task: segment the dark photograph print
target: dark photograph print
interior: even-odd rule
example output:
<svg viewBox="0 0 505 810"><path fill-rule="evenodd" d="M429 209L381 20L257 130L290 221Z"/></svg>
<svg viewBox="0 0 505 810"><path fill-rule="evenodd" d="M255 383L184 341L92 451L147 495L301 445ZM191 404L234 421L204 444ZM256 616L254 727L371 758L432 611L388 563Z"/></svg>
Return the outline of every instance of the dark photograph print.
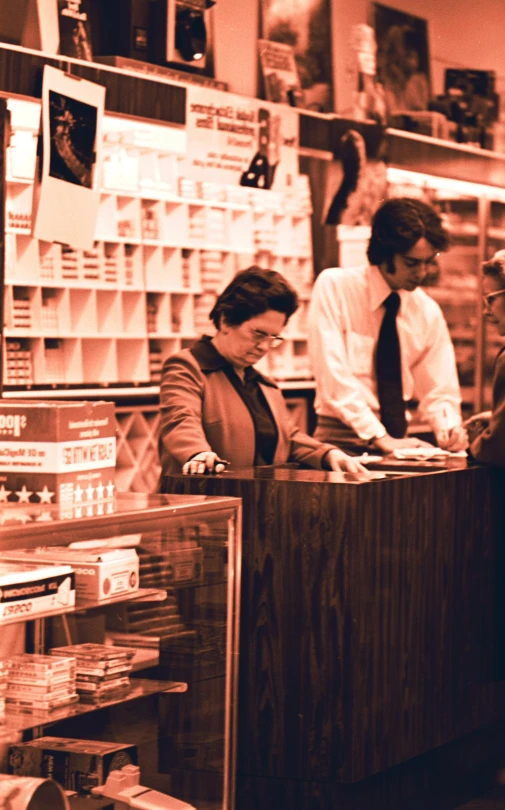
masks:
<svg viewBox="0 0 505 810"><path fill-rule="evenodd" d="M377 66L378 78L384 89L389 117L405 111L420 111L427 110L430 97L430 78L427 23L424 19L375 3L375 29L377 45Z"/></svg>
<svg viewBox="0 0 505 810"><path fill-rule="evenodd" d="M97 126L97 107L66 96L60 93L50 90L49 95L50 155L49 173L51 177L87 188L92 189L92 171L95 158L95 145Z"/></svg>
<svg viewBox="0 0 505 810"><path fill-rule="evenodd" d="M298 106L317 111L325 112L333 110L333 94L331 53L330 0L306 0L300 3L295 0L260 0L260 38L289 45L293 50L303 95L303 100Z"/></svg>

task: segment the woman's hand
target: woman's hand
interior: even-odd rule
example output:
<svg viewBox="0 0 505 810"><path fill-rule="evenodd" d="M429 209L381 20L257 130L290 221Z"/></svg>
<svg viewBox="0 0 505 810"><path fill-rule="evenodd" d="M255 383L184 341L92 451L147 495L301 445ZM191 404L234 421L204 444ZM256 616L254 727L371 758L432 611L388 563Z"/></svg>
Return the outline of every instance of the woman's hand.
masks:
<svg viewBox="0 0 505 810"><path fill-rule="evenodd" d="M344 471L354 473L363 473L368 474L368 470L359 462L339 449L335 448L327 453L326 459L332 471Z"/></svg>
<svg viewBox="0 0 505 810"><path fill-rule="evenodd" d="M221 473L229 463L228 461L222 459L215 453L211 451L197 454L182 466L182 472L184 475L188 475Z"/></svg>
<svg viewBox="0 0 505 810"><path fill-rule="evenodd" d="M465 427L471 426L476 422L489 422L492 415L492 411L488 410L475 414L463 422Z"/></svg>
<svg viewBox="0 0 505 810"><path fill-rule="evenodd" d="M483 411L472 416L463 423L467 430L470 443L472 443L488 426L492 415L492 411Z"/></svg>

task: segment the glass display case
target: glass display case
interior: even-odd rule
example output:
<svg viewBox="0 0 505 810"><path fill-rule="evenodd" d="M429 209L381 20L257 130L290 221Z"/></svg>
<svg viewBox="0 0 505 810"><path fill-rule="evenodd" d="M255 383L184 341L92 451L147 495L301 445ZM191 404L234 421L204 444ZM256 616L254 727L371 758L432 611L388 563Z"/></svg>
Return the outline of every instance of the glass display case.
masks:
<svg viewBox="0 0 505 810"><path fill-rule="evenodd" d="M19 751L43 736L99 741L133 747L132 762L140 767L140 784L199 810L233 810L235 790L236 718L241 540L241 502L239 498L122 493L113 501L70 510L57 507L0 504L0 670L6 669L5 714L0 716L1 771L25 775L19 768ZM13 586L14 579L30 568L30 561L47 569L72 572L65 589L58 584L58 597L47 603L37 598L37 585ZM68 655L75 656L76 678L73 698L62 705L49 700L55 689L44 668ZM97 776L65 787L89 794L100 780ZM22 652L46 657L16 659L23 633ZM117 664L126 657L128 666ZM122 677L115 679L114 666Z"/></svg>

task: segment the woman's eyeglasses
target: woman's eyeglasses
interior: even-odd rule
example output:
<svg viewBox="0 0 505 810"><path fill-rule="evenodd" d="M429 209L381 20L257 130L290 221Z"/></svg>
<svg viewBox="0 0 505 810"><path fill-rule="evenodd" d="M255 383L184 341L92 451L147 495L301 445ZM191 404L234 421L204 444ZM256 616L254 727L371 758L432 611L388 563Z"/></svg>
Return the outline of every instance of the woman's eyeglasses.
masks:
<svg viewBox="0 0 505 810"><path fill-rule="evenodd" d="M257 346L263 343L267 344L269 348L274 348L279 347L283 343L284 339L281 335L270 335L266 333L262 332L258 330L252 329L250 333L253 341Z"/></svg>
<svg viewBox="0 0 505 810"><path fill-rule="evenodd" d="M482 296L484 307L489 309L493 304L496 298L497 298L505 293L505 288Z"/></svg>

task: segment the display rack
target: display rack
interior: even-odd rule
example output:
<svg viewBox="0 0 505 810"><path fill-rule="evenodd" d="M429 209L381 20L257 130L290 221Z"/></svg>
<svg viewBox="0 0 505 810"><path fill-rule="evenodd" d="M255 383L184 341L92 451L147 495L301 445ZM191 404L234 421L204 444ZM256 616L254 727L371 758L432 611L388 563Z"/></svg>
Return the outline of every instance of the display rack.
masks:
<svg viewBox="0 0 505 810"><path fill-rule="evenodd" d="M310 377L304 324L313 275L310 223L311 209L306 184L301 183L283 192L188 180L184 176L185 132L172 126L106 115L103 124L103 156L100 200L94 246L89 251L42 241L31 236L32 201L40 111L40 102L9 98L12 134L7 150L3 385L6 390L31 387L147 385L159 383L162 359L192 342L209 327L208 315L216 296L239 270L255 262L283 272L299 292L302 305L288 326L284 346L266 361L264 370L280 379Z"/></svg>
<svg viewBox="0 0 505 810"><path fill-rule="evenodd" d="M143 785L179 798L200 810L234 810L241 534L241 501L230 497L157 496L129 493L118 495L108 513L62 519L57 506L49 509L28 505L24 508L4 506L0 509L0 554L12 548L62 545L80 541L93 542L102 548L133 543L139 555L141 592L103 603L78 604L74 611L26 622L27 637L40 653L53 646L92 641L136 648L139 656L131 674L131 686L119 694L89 703L80 701L50 712L21 712L7 707L0 733L0 741L4 746L43 735L126 742L137 746ZM5 629L0 656L7 659L10 651L5 647Z"/></svg>

